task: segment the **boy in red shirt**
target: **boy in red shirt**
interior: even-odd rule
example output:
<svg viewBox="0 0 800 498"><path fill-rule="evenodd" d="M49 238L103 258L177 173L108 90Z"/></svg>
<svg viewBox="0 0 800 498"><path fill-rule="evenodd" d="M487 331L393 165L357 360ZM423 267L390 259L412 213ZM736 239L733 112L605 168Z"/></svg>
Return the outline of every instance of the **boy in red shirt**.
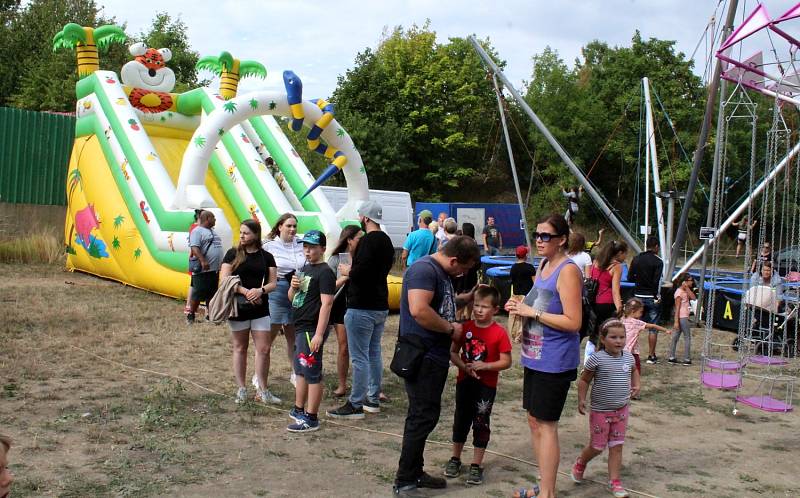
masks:
<svg viewBox="0 0 800 498"><path fill-rule="evenodd" d="M446 477L458 477L461 471L461 462L460 458L470 427L472 427L474 452L466 483L476 485L483 483L483 470L481 466L490 435L490 418L500 371L510 367L512 346L506 330L493 319L499 309L500 295L496 288L488 286L480 286L475 290L473 310L474 319L463 323L462 339L451 344L451 360L459 369L456 390L456 404L453 429L453 455L447 464L444 473Z"/></svg>

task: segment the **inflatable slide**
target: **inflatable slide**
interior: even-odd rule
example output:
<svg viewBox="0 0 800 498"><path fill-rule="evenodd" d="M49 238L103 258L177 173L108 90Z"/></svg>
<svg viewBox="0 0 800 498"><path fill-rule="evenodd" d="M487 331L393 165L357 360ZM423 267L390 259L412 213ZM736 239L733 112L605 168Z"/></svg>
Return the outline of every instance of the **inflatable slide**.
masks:
<svg viewBox="0 0 800 498"><path fill-rule="evenodd" d="M68 206L65 233L68 269L83 271L168 296L185 297L189 285L188 264L188 232L197 208L209 209L217 216L216 228L226 249L236 243L240 221L250 218L259 220L266 231L282 213L291 212L297 215L300 233L319 228L333 241L337 240L342 224L357 223L356 209L369 197L367 178L363 163L348 134L333 117L333 106L322 100L302 100L302 81L291 71L284 72L284 90L236 95L235 89L244 64L226 54L221 55L223 75L221 89L226 97L206 87L182 93L171 93L176 78L167 65L171 55L168 49L157 50L138 44L129 47L134 59L124 66L119 75L95 67L81 67L82 48L101 44L97 30L72 25L72 38L67 37L67 26L54 40L56 48L77 47L81 78L77 84L76 133L67 178ZM306 128L309 147L330 159L331 166L316 182L273 116L287 116L292 133ZM339 170L347 181L348 201L337 213L317 185Z"/></svg>

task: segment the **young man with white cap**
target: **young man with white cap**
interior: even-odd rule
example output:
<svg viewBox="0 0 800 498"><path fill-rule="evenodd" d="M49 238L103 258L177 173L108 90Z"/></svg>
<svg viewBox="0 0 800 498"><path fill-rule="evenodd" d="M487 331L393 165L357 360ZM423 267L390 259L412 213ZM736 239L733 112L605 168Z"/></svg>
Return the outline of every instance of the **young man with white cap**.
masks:
<svg viewBox="0 0 800 498"><path fill-rule="evenodd" d="M364 418L364 412L379 413L382 375L381 339L389 309L387 277L394 261L394 249L390 237L381 230L382 208L376 201L368 200L359 207L358 214L365 235L361 238L349 268L345 266L340 267L341 274L350 276L347 297L348 308L344 317L353 374L351 394L347 402L338 409L327 411L328 415L335 418L358 419Z"/></svg>

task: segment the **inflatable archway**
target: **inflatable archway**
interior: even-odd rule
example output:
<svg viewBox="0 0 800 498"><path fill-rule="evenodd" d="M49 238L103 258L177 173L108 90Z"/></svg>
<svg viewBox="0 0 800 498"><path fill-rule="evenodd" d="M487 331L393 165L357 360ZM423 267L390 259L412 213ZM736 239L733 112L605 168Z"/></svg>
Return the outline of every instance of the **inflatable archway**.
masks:
<svg viewBox="0 0 800 498"><path fill-rule="evenodd" d="M91 273L169 296L185 297L188 286L188 232L196 208L210 209L217 217L216 229L226 247L233 246L241 219L257 218L266 229L285 211L297 215L300 233L313 228L324 231L330 240L337 240L341 225L355 222L357 206L369 197L367 177L361 158L347 133L333 118L331 105L322 101L301 101L300 96L301 80L292 74L291 92L259 92L227 99L210 89L200 88L179 94L172 93L166 66L171 55L168 50L131 46L131 53L136 57L122 70L123 82L114 72L94 70L77 82L76 135L67 180L68 205L65 233L68 268ZM308 144L331 159L332 168L343 171L348 185L348 203L336 213L320 189L314 190L314 179L272 115L290 117L293 131L301 124L309 129Z"/></svg>

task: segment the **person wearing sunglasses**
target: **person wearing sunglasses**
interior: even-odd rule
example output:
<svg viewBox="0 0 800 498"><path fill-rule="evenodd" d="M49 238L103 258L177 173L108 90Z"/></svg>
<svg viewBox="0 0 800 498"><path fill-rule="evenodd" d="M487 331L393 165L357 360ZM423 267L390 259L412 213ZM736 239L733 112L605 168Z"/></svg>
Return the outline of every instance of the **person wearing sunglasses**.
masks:
<svg viewBox="0 0 800 498"><path fill-rule="evenodd" d="M521 303L510 299L505 306L507 312L524 317L521 354L521 362L524 368L523 406L528 413L528 421L534 449L541 472L540 489L522 489L515 492L514 497L527 498L535 496L542 498L554 497L560 453L558 434L558 423L571 384L577 377L582 309L582 278L580 269L567 255L569 226L564 217L558 214L551 214L541 219L532 235L539 256L544 257L537 271L533 287Z"/></svg>

